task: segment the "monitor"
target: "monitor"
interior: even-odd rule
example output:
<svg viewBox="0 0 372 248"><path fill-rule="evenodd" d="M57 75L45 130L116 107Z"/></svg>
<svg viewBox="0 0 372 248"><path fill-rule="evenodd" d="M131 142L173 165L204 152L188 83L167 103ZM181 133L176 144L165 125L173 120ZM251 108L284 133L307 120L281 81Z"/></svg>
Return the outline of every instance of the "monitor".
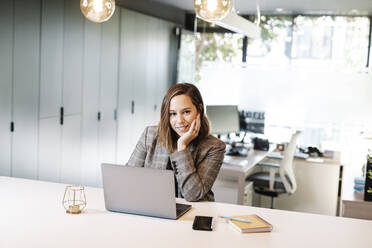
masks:
<svg viewBox="0 0 372 248"><path fill-rule="evenodd" d="M242 131L256 133L264 134L265 122L265 112L261 111L260 111L241 110L239 113L240 130Z"/></svg>
<svg viewBox="0 0 372 248"><path fill-rule="evenodd" d="M235 132L235 133L240 131L239 122L239 114L237 105L207 105L206 108L207 116L210 122L211 126L211 133L216 134L227 134Z"/></svg>

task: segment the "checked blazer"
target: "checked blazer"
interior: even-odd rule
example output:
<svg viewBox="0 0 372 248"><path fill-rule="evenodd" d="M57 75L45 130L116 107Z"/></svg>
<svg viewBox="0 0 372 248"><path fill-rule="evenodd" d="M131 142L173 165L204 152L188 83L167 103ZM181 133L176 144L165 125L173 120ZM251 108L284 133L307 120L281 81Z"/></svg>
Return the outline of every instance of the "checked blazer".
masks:
<svg viewBox="0 0 372 248"><path fill-rule="evenodd" d="M178 183L178 191L180 195L188 201L198 201L203 200L210 201L214 201L214 195L211 189L215 181L223 162L226 144L211 135L207 136L197 144L190 143L188 147L184 150L175 152L171 154L168 149L161 145L158 140L158 126L150 126L146 127L139 140L127 164L129 166L146 167L166 170L169 160L170 160L176 178Z"/></svg>

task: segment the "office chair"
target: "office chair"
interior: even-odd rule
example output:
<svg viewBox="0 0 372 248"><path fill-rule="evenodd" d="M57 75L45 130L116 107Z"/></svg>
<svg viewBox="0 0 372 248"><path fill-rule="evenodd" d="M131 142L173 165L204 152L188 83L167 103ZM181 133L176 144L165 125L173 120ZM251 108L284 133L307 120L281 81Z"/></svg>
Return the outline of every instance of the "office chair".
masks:
<svg viewBox="0 0 372 248"><path fill-rule="evenodd" d="M274 208L274 197L278 197L280 195L285 194L289 195L294 193L297 187L296 181L293 169L293 160L296 148L296 145L298 137L301 132L297 131L292 136L288 146L284 152L283 157L280 164L265 162L257 164L260 166L267 167L270 169L268 172L260 172L254 173L246 179L253 182L254 191L259 194L265 195L271 197L271 208Z"/></svg>

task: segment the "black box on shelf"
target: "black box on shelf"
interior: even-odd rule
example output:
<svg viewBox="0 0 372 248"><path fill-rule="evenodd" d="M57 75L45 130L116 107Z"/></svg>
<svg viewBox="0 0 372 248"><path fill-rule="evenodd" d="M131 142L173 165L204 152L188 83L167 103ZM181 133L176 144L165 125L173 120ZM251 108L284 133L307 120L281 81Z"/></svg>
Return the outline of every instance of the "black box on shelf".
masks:
<svg viewBox="0 0 372 248"><path fill-rule="evenodd" d="M367 155L366 173L365 187L364 190L365 190L364 195L364 200L367 201L372 201L372 157L369 153L369 155Z"/></svg>

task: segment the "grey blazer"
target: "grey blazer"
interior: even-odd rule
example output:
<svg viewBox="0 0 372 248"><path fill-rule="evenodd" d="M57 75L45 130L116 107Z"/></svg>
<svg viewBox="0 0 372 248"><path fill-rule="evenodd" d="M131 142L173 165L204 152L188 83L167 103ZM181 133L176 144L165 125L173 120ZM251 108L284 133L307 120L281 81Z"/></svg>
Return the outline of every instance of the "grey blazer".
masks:
<svg viewBox="0 0 372 248"><path fill-rule="evenodd" d="M159 144L158 139L158 130L157 126L147 126L141 136L127 164L128 166L147 167L161 169L165 170L170 159L178 184L178 193L188 201L200 201L198 200L214 201L214 195L211 189L218 174L224 158L225 148L225 144L214 136L210 135L195 145L191 144L184 150L170 154L167 148Z"/></svg>

